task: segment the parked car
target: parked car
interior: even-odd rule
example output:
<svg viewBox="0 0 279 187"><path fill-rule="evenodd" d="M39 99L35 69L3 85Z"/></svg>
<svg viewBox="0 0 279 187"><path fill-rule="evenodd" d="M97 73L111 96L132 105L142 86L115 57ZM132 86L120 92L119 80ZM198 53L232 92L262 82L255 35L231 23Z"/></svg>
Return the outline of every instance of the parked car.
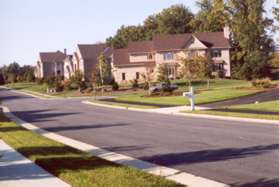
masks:
<svg viewBox="0 0 279 187"><path fill-rule="evenodd" d="M152 93L163 92L161 91L171 92L179 88L178 87L176 84L171 84L161 83L159 84L158 84L154 86L152 86L149 88L149 92Z"/></svg>

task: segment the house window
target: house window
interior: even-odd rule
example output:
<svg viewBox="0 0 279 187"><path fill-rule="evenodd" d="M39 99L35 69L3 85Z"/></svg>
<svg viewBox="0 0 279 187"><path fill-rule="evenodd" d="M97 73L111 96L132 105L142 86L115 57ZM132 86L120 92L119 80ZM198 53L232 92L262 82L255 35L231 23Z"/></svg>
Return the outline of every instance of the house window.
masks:
<svg viewBox="0 0 279 187"><path fill-rule="evenodd" d="M217 49L216 49L212 51L212 57L215 58L223 56L222 55L221 50Z"/></svg>
<svg viewBox="0 0 279 187"><path fill-rule="evenodd" d="M122 73L122 80L125 81L126 79L126 74L124 73Z"/></svg>
<svg viewBox="0 0 279 187"><path fill-rule="evenodd" d="M140 77L140 73L138 72L136 72L136 79L138 80Z"/></svg>
<svg viewBox="0 0 279 187"><path fill-rule="evenodd" d="M213 67L213 71L223 71L224 69L224 64L222 63L217 63L219 64L214 64Z"/></svg>
<svg viewBox="0 0 279 187"><path fill-rule="evenodd" d="M174 54L172 52L168 52L163 54L164 61L167 61L175 59L174 58Z"/></svg>

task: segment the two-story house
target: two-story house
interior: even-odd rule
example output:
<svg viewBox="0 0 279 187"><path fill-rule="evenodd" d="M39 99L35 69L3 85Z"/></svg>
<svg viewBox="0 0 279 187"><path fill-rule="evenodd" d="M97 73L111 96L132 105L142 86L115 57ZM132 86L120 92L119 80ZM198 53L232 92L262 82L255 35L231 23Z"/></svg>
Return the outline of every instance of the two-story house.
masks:
<svg viewBox="0 0 279 187"><path fill-rule="evenodd" d="M64 61L67 55L66 56L66 51L65 49L63 54L61 51L51 52L43 52L39 53L39 57L37 63L35 71L35 76L38 78L46 78L56 76L64 76Z"/></svg>
<svg viewBox="0 0 279 187"><path fill-rule="evenodd" d="M84 75L84 79L90 81L93 79L93 72L95 71L96 65L98 62L98 58L102 53L106 56L109 57L111 54L111 48L107 47L106 44L101 43L99 44L78 44L77 47L76 52L74 52L72 59L72 68L73 72L78 71L79 71Z"/></svg>
<svg viewBox="0 0 279 187"><path fill-rule="evenodd" d="M124 83L136 79L140 79L140 74L154 73L153 77L155 78L159 66L164 63L168 65L169 72L169 77L176 77L177 71L177 65L182 58L188 58L196 55L207 56L212 59L214 66L214 70L223 71L226 77L231 77L230 48L230 44L229 40L230 36L229 28L225 27L223 32L188 33L184 34L164 35L155 36L152 41L132 42L129 43L127 48L114 50L112 59L113 73L115 80L120 83Z"/></svg>

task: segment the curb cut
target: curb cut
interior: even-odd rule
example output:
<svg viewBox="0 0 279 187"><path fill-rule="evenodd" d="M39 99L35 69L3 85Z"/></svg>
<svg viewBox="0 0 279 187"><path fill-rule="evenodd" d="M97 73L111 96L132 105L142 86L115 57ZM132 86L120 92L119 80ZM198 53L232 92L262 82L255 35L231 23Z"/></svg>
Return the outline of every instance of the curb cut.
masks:
<svg viewBox="0 0 279 187"><path fill-rule="evenodd" d="M39 134L45 137L72 147L77 149L88 153L93 156L99 157L103 159L123 165L136 168L147 173L157 175L184 185L191 187L229 187L229 185L208 179L197 176L184 172L174 169L158 165L148 162L144 161L128 156L108 151L98 147L88 144L66 137L44 130L30 123L25 122L10 112L9 108L5 106L1 106L5 115L16 123L24 128Z"/></svg>

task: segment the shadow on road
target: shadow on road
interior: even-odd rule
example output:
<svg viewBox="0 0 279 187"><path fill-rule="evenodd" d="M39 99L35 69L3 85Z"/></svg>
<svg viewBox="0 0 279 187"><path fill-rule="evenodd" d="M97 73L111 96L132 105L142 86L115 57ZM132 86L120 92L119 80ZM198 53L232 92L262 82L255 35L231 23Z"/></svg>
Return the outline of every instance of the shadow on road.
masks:
<svg viewBox="0 0 279 187"><path fill-rule="evenodd" d="M49 109L47 110L38 110L20 111L12 111L12 113L21 119L30 123L39 122L51 121L55 121L53 118L64 116L73 115L81 114L77 112L73 113L68 113L54 112L54 110Z"/></svg>
<svg viewBox="0 0 279 187"><path fill-rule="evenodd" d="M141 159L152 162L154 162L157 164L168 166L173 166L183 164L191 164L207 162L214 162L228 160L236 159L254 156L265 154L272 151L273 150L278 150L279 148L279 144L273 144L269 145L266 145L258 146L243 148L231 148L212 150L207 150L192 152L174 153L170 154L156 155L149 157L142 157Z"/></svg>
<svg viewBox="0 0 279 187"><path fill-rule="evenodd" d="M256 181L242 184L231 184L231 187L278 187L279 185L279 178L275 179L260 179Z"/></svg>

